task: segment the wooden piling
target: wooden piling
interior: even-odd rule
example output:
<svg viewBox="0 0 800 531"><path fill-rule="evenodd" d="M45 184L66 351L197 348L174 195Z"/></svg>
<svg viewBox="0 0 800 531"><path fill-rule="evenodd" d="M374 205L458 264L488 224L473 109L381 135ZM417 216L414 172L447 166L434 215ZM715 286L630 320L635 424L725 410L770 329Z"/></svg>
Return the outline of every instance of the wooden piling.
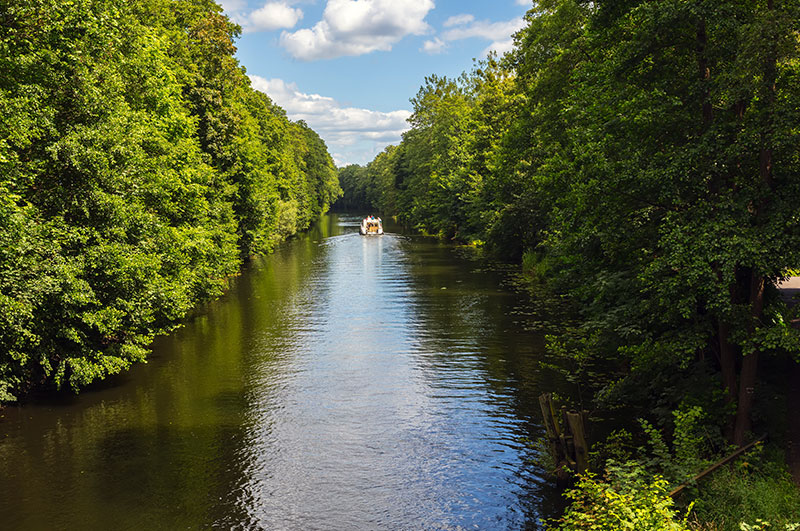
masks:
<svg viewBox="0 0 800 531"><path fill-rule="evenodd" d="M543 423L548 436L549 437L557 437L557 432L555 427L553 426L550 401L552 396L548 393L543 393L539 398L540 407L543 415Z"/></svg>
<svg viewBox="0 0 800 531"><path fill-rule="evenodd" d="M562 485L566 484L569 469L582 474L588 470L588 461L589 447L587 442L585 425L588 418L588 411L577 412L568 410L564 406L557 408L553 401L551 393L545 393L539 396L540 407L543 415L543 422L548 442L548 447L556 465L556 474L558 483Z"/></svg>
<svg viewBox="0 0 800 531"><path fill-rule="evenodd" d="M567 421L572 435L572 441L574 449L575 460L577 466L576 471L579 473L585 473L588 468L588 445L586 441L583 417L581 413L573 412L566 412Z"/></svg>
<svg viewBox="0 0 800 531"><path fill-rule="evenodd" d="M546 432L548 447L557 466L559 461L558 456L559 452L556 443L558 439L557 428L554 424L552 415L551 396L548 392L539 396L539 400L541 409L543 416L543 422Z"/></svg>

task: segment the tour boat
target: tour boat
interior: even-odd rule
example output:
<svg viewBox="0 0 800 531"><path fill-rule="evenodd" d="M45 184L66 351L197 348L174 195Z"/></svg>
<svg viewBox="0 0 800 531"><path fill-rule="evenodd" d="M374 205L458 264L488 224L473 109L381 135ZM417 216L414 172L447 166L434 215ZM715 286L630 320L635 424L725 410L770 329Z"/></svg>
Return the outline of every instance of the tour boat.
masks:
<svg viewBox="0 0 800 531"><path fill-rule="evenodd" d="M382 223L381 219L373 216L368 217L363 219L360 226L360 235L382 235L383 233Z"/></svg>

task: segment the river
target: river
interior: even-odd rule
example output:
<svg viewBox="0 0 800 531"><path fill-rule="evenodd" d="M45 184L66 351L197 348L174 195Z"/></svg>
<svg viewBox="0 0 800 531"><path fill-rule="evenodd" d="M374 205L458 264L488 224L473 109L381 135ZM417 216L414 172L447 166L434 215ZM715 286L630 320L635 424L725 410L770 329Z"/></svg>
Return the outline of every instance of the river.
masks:
<svg viewBox="0 0 800 531"><path fill-rule="evenodd" d="M0 529L142 530L147 529L537 529L541 518L554 515L558 497L538 467L530 440L542 435L537 416L539 390L548 387L537 364L543 349L543 334L535 328L536 306L529 293L516 285L514 268L492 265L471 251L427 238L405 235L389 225L386 236L359 237L356 216L328 215L311 231L249 265L226 296L204 307L180 329L155 341L149 363L78 395L64 394L0 412Z"/></svg>

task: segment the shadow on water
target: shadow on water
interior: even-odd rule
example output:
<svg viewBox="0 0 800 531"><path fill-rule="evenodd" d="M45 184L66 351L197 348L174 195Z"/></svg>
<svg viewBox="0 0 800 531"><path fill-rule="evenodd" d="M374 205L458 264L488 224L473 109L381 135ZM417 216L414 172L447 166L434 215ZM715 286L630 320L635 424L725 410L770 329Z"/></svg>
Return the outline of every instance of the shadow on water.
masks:
<svg viewBox="0 0 800 531"><path fill-rule="evenodd" d="M357 216L329 215L307 234L282 245L270 256L254 260L228 293L171 335L156 339L150 362L107 384L75 397L62 397L6 409L0 422L0 518L10 529L214 529L532 529L559 509L559 500L534 463L535 453L528 442L541 434L536 411L542 375L537 366L543 347L542 333L525 323L539 312L526 293L516 289L507 269L491 266L464 250L429 239L400 234L387 222L384 237L359 237Z"/></svg>

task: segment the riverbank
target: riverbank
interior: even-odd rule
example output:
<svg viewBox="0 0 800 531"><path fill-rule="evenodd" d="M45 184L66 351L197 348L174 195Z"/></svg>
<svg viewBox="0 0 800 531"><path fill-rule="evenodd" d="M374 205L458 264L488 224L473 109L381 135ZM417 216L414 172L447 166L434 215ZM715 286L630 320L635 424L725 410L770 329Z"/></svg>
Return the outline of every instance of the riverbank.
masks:
<svg viewBox="0 0 800 531"><path fill-rule="evenodd" d="M605 440L593 441L594 470L603 480L589 479L578 484L578 489L569 493L573 503L564 518L552 527L565 530L586 529L585 522L622 526L616 519L622 512L631 516L625 525L644 526L646 521L657 528L708 531L739 531L743 523L761 529L759 521L772 523L770 528L782 529L800 522L800 492L798 480L798 416L794 414L800 406L798 388L800 365L790 359L765 358L758 393L761 398L754 430L771 434L770 440L731 465L716 471L690 487L673 505L669 500L669 491L729 452L724 435L730 413L723 408L709 411L709 402L703 395L697 381L687 386L675 388L669 381L696 378L697 367L680 369L671 379L659 379L656 383L663 397L678 393L684 398L670 422L658 422L651 403L632 408L630 393L617 396L629 400L623 406L631 417L623 431L618 430ZM555 339L552 345L562 357L563 367L577 381L587 377L608 381L593 363L592 356L585 353L576 368L574 356L563 349L569 342ZM798 294L799 278L778 284L782 298L788 299ZM536 273L532 281L539 291L544 270L541 259L528 259ZM602 395L592 414L601 419L610 413L602 409L615 403ZM704 385L708 389L716 389L718 373L710 371ZM627 369L613 378L631 372ZM700 367L707 363L697 359Z"/></svg>

